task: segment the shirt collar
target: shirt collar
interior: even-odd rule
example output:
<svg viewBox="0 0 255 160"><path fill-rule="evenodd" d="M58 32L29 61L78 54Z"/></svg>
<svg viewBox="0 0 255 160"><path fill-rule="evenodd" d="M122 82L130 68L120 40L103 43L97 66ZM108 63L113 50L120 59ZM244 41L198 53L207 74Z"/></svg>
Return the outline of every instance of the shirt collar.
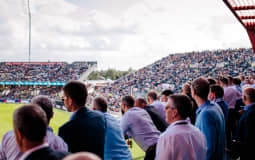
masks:
<svg viewBox="0 0 255 160"><path fill-rule="evenodd" d="M53 129L52 128L48 126L47 131L52 132L53 134Z"/></svg>
<svg viewBox="0 0 255 160"><path fill-rule="evenodd" d="M76 110L76 111L72 113L69 119L70 121L73 120L78 110Z"/></svg>
<svg viewBox="0 0 255 160"><path fill-rule="evenodd" d="M188 121L186 120L178 120L174 122L169 125L169 127L180 124L188 124Z"/></svg>
<svg viewBox="0 0 255 160"><path fill-rule="evenodd" d="M79 115L78 112L84 110L86 111L88 109L85 107L81 107L81 108L73 112L69 119L70 121L75 119L76 115Z"/></svg>
<svg viewBox="0 0 255 160"><path fill-rule="evenodd" d="M225 100L224 99L223 97L222 97L220 98L218 98L213 101L217 103Z"/></svg>
<svg viewBox="0 0 255 160"><path fill-rule="evenodd" d="M244 106L244 109L245 111L249 110L251 106L255 105L255 103L252 103L246 106Z"/></svg>
<svg viewBox="0 0 255 160"><path fill-rule="evenodd" d="M48 143L44 143L40 145L30 149L25 152L24 153L20 159L20 160L24 160L33 152L46 147L49 147Z"/></svg>
<svg viewBox="0 0 255 160"><path fill-rule="evenodd" d="M196 111L196 115L198 115L207 105L211 103L208 99L206 102L204 102L201 106L200 105Z"/></svg>

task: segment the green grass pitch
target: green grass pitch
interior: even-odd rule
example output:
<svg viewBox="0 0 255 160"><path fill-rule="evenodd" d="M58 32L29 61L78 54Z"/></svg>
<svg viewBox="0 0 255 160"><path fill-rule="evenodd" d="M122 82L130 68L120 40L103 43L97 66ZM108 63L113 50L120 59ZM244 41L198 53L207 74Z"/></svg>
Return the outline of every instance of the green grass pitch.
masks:
<svg viewBox="0 0 255 160"><path fill-rule="evenodd" d="M12 130L12 117L13 111L17 108L21 106L21 104L0 104L0 141L1 141L3 136L7 131ZM50 125L53 129L56 134L57 134L58 130L59 127L65 123L69 119L70 113L56 109L54 109L54 116L50 123ZM144 153L134 142L132 148L130 148L134 160L138 160L143 159L144 155Z"/></svg>

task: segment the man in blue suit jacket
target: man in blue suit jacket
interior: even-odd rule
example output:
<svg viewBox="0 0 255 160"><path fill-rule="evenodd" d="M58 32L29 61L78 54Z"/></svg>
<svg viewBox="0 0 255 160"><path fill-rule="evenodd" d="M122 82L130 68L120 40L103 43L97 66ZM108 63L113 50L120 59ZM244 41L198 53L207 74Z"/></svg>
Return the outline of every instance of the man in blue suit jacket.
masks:
<svg viewBox="0 0 255 160"><path fill-rule="evenodd" d="M209 89L209 83L206 79L202 78L198 78L192 82L191 90L192 92L192 96L195 100L199 107L198 108L196 112L196 120L195 125L205 136L207 144L207 151L206 160L224 160L225 158L225 121L223 113L221 109L218 104L215 103L208 100Z"/></svg>
<svg viewBox="0 0 255 160"><path fill-rule="evenodd" d="M88 95L86 86L82 82L76 81L71 81L64 86L63 91L64 91L63 96L65 106L69 112L73 112L72 116L71 116L69 121L59 128L59 136L63 138L68 145L69 151L73 153L78 152L84 151L91 152L97 155L102 158L104 157L105 125L105 121L104 116L101 112L92 111L85 107L86 100Z"/></svg>

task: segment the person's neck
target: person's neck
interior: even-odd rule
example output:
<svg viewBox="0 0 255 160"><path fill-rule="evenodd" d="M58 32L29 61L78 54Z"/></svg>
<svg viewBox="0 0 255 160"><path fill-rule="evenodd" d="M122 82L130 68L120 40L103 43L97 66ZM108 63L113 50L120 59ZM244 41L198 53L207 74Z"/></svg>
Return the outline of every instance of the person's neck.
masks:
<svg viewBox="0 0 255 160"><path fill-rule="evenodd" d="M195 99L196 102L199 108L204 102L208 101L203 99L202 99L198 97L198 98Z"/></svg>
<svg viewBox="0 0 255 160"><path fill-rule="evenodd" d="M73 108L72 106L72 111L70 112L75 112L82 108L84 106L74 106Z"/></svg>
<svg viewBox="0 0 255 160"><path fill-rule="evenodd" d="M184 120L186 120L179 117L178 117L173 120L172 121L170 124L174 123L178 121Z"/></svg>
<svg viewBox="0 0 255 160"><path fill-rule="evenodd" d="M21 151L25 152L29 150L38 146L42 145L44 142L34 142L26 141L26 142L23 146L21 150Z"/></svg>
<svg viewBox="0 0 255 160"><path fill-rule="evenodd" d="M247 106L251 104L255 103L255 102L246 102L245 105Z"/></svg>

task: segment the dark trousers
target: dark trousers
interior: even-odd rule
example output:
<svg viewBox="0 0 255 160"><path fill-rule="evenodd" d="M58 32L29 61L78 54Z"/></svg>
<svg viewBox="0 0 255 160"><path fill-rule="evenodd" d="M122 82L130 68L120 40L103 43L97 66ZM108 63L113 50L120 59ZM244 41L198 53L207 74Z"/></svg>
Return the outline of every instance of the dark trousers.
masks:
<svg viewBox="0 0 255 160"><path fill-rule="evenodd" d="M226 132L227 144L227 148L230 149L231 149L231 147L232 141L235 136L236 131L238 123L238 119L237 114L238 114L236 110L234 109L229 109L228 115L228 119L226 125Z"/></svg>
<svg viewBox="0 0 255 160"><path fill-rule="evenodd" d="M154 160L156 155L156 144L155 144L151 146L147 149L144 160Z"/></svg>

